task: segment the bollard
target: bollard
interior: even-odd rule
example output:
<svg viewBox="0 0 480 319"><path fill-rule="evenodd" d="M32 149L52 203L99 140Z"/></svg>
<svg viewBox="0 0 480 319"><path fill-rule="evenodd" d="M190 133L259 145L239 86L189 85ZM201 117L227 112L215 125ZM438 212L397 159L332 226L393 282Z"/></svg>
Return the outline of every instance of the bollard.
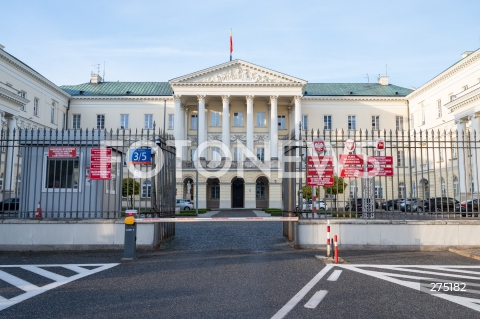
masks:
<svg viewBox="0 0 480 319"><path fill-rule="evenodd" d="M330 224L328 219L327 221L327 253L326 257L330 257L331 256L330 241Z"/></svg>
<svg viewBox="0 0 480 319"><path fill-rule="evenodd" d="M125 227L124 250L124 258L122 259L132 259L136 257L136 232L137 226L135 222L135 217L131 216L129 216L125 218Z"/></svg>
<svg viewBox="0 0 480 319"><path fill-rule="evenodd" d="M337 241L338 241L337 235L335 235L334 238L334 251L335 259L335 263L338 263L338 245Z"/></svg>

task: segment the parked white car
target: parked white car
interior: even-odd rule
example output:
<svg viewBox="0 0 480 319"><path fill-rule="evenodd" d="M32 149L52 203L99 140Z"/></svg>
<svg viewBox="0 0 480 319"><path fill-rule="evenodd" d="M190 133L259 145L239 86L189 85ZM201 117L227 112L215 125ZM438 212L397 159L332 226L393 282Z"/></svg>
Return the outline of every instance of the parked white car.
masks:
<svg viewBox="0 0 480 319"><path fill-rule="evenodd" d="M302 211L312 211L312 199L308 199L308 201L306 200L303 201L302 207ZM321 200L317 200L316 203L316 207L317 211L325 210L329 209L328 208L327 204L323 201ZM296 206L296 209L298 212L299 208L298 203Z"/></svg>

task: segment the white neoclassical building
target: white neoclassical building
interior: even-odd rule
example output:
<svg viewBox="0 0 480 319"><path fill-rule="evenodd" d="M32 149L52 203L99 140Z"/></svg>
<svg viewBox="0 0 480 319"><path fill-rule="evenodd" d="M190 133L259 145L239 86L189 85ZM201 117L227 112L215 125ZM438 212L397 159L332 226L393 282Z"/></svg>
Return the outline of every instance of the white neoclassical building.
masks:
<svg viewBox="0 0 480 319"><path fill-rule="evenodd" d="M177 143L177 198L194 198L198 190L199 207L282 207L281 171L278 167L283 155L280 143L291 134L298 137L300 130L317 130L355 132L361 129L372 131L422 129L477 129L479 108L478 85L480 81L480 51L466 52L459 61L416 90L392 85L386 76L380 77L376 83L314 83L241 60L235 60L175 78L167 82L107 82L94 73L85 83L58 87L7 53L2 47L0 54L0 106L4 119L17 116L34 127L47 127L77 129L106 129L135 131L161 129L175 136ZM467 165L461 165L462 161L453 161L456 171L477 169L472 158ZM197 181L193 161L197 148L202 164ZM428 179L430 185L442 185L442 180L433 184L433 177L422 178L424 184ZM347 192L353 193L354 185L349 185ZM39 108L35 106L35 98L39 99ZM397 155L394 161L399 161L402 157ZM417 167L425 163L413 162ZM427 169L435 170L433 163ZM378 192L380 199L386 193Z"/></svg>

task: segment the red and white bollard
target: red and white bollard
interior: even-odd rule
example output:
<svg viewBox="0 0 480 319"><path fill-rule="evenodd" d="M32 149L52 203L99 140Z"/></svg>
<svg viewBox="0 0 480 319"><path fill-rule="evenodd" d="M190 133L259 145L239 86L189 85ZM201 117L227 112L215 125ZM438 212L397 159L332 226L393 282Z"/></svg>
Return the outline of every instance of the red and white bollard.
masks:
<svg viewBox="0 0 480 319"><path fill-rule="evenodd" d="M338 263L338 239L336 234L334 237L334 249L335 259L335 263Z"/></svg>
<svg viewBox="0 0 480 319"><path fill-rule="evenodd" d="M330 257L331 256L330 239L330 224L328 219L327 222L327 257Z"/></svg>
<svg viewBox="0 0 480 319"><path fill-rule="evenodd" d="M41 202L39 200L37 206L37 207L35 215L35 218L42 218Z"/></svg>

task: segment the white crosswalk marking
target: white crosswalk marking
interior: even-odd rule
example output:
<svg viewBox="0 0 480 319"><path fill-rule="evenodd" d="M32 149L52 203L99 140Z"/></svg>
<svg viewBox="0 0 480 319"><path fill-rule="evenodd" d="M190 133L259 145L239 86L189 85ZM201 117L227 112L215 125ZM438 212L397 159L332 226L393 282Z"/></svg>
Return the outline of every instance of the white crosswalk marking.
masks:
<svg viewBox="0 0 480 319"><path fill-rule="evenodd" d="M342 272L342 270L335 270L327 279L327 281L337 281L339 277Z"/></svg>
<svg viewBox="0 0 480 319"><path fill-rule="evenodd" d="M306 303L304 307L306 308L310 308L312 309L317 307L320 302L321 302L328 292L327 290L319 290L321 291L317 291L311 299Z"/></svg>
<svg viewBox="0 0 480 319"><path fill-rule="evenodd" d="M112 263L108 264L73 264L27 265L0 265L0 280L1 280L26 292L13 298L8 299L0 295L0 311L34 296L73 281L93 274L116 266L119 263ZM26 270L54 281L54 282L41 287L39 287L23 279L10 274L7 272L2 270L2 268L20 268ZM47 270L45 270L51 267L61 267L75 272L76 274L69 277L63 276ZM92 269L83 268L86 267L96 267Z"/></svg>

